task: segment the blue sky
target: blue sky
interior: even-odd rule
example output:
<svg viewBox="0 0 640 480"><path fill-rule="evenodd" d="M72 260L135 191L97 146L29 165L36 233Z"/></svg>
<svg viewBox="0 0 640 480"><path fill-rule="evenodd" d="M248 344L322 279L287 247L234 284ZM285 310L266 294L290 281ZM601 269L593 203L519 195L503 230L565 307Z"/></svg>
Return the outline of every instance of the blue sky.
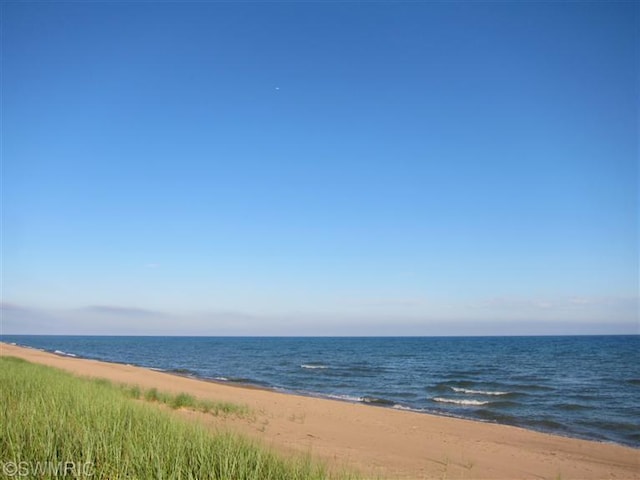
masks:
<svg viewBox="0 0 640 480"><path fill-rule="evenodd" d="M636 2L374 2L51 2L6 2L2 4L3 329L7 333L276 334L415 334L638 333L638 54L640 8Z"/></svg>

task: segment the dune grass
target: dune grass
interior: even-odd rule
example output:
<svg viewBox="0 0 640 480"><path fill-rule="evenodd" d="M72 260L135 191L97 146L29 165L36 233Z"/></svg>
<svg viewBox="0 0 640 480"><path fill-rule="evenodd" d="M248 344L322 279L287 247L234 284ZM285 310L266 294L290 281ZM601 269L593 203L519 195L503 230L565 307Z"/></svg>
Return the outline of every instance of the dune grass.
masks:
<svg viewBox="0 0 640 480"><path fill-rule="evenodd" d="M120 479L273 479L277 480L318 479L330 477L325 468L306 457L284 459L244 438L226 433L214 434L196 424L187 422L144 402L131 400L160 401L164 394L153 390L142 391L137 387L116 386L107 381L82 379L62 371L11 357L0 357L0 463L0 477L17 476L15 466L20 465L29 478L59 478L60 472L53 473L52 466L72 463L74 470L65 472L65 478ZM171 407L205 408L203 403L186 394L179 394L162 399ZM35 475L36 466L49 466L49 470ZM215 410L215 403L208 407Z"/></svg>
<svg viewBox="0 0 640 480"><path fill-rule="evenodd" d="M245 405L238 404L227 402L213 401L206 399L198 399L191 395L183 392L174 395L166 392L161 392L154 388L143 390L137 385L118 384L117 386L128 398L138 399L156 403L164 404L174 409L185 408L216 416L221 415L231 415L239 417L246 417L251 413L249 408ZM93 379L91 380L103 384L108 381L101 379Z"/></svg>

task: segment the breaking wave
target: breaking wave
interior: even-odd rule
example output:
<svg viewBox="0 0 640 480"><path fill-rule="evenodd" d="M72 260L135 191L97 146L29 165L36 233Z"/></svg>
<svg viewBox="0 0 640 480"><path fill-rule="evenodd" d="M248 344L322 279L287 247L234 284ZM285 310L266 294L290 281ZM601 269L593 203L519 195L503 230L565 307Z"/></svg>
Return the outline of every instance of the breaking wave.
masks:
<svg viewBox="0 0 640 480"><path fill-rule="evenodd" d="M490 403L489 401L484 401L469 399L455 399L440 397L435 397L431 399L435 402L443 403L447 403L466 406L479 406L486 405Z"/></svg>

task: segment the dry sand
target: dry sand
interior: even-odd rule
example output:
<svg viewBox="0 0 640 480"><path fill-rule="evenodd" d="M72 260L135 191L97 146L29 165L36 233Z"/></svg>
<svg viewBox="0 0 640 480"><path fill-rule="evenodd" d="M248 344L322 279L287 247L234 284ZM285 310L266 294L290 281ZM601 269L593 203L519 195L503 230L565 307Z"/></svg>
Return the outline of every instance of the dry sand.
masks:
<svg viewBox="0 0 640 480"><path fill-rule="evenodd" d="M0 355L9 355L60 368L78 375L107 378L113 381L173 392L187 392L197 397L246 404L255 412L250 418L223 418L186 411L178 413L215 428L225 428L248 435L282 452L303 452L325 461L333 468L355 470L373 478L498 479L640 479L640 450L617 445L573 439L506 426L308 397L203 381L132 366L65 357L30 349L0 343Z"/></svg>

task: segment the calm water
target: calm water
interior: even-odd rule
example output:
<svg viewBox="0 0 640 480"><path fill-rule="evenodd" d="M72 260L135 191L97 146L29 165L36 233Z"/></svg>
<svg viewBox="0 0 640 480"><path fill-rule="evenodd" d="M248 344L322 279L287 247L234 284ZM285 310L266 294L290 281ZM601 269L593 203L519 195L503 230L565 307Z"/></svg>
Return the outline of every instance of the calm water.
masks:
<svg viewBox="0 0 640 480"><path fill-rule="evenodd" d="M63 354L150 367L217 381L249 383L282 390L388 407L455 416L513 425L570 436L613 442L640 447L640 336L417 338L285 338L10 336L4 335L1 340Z"/></svg>

